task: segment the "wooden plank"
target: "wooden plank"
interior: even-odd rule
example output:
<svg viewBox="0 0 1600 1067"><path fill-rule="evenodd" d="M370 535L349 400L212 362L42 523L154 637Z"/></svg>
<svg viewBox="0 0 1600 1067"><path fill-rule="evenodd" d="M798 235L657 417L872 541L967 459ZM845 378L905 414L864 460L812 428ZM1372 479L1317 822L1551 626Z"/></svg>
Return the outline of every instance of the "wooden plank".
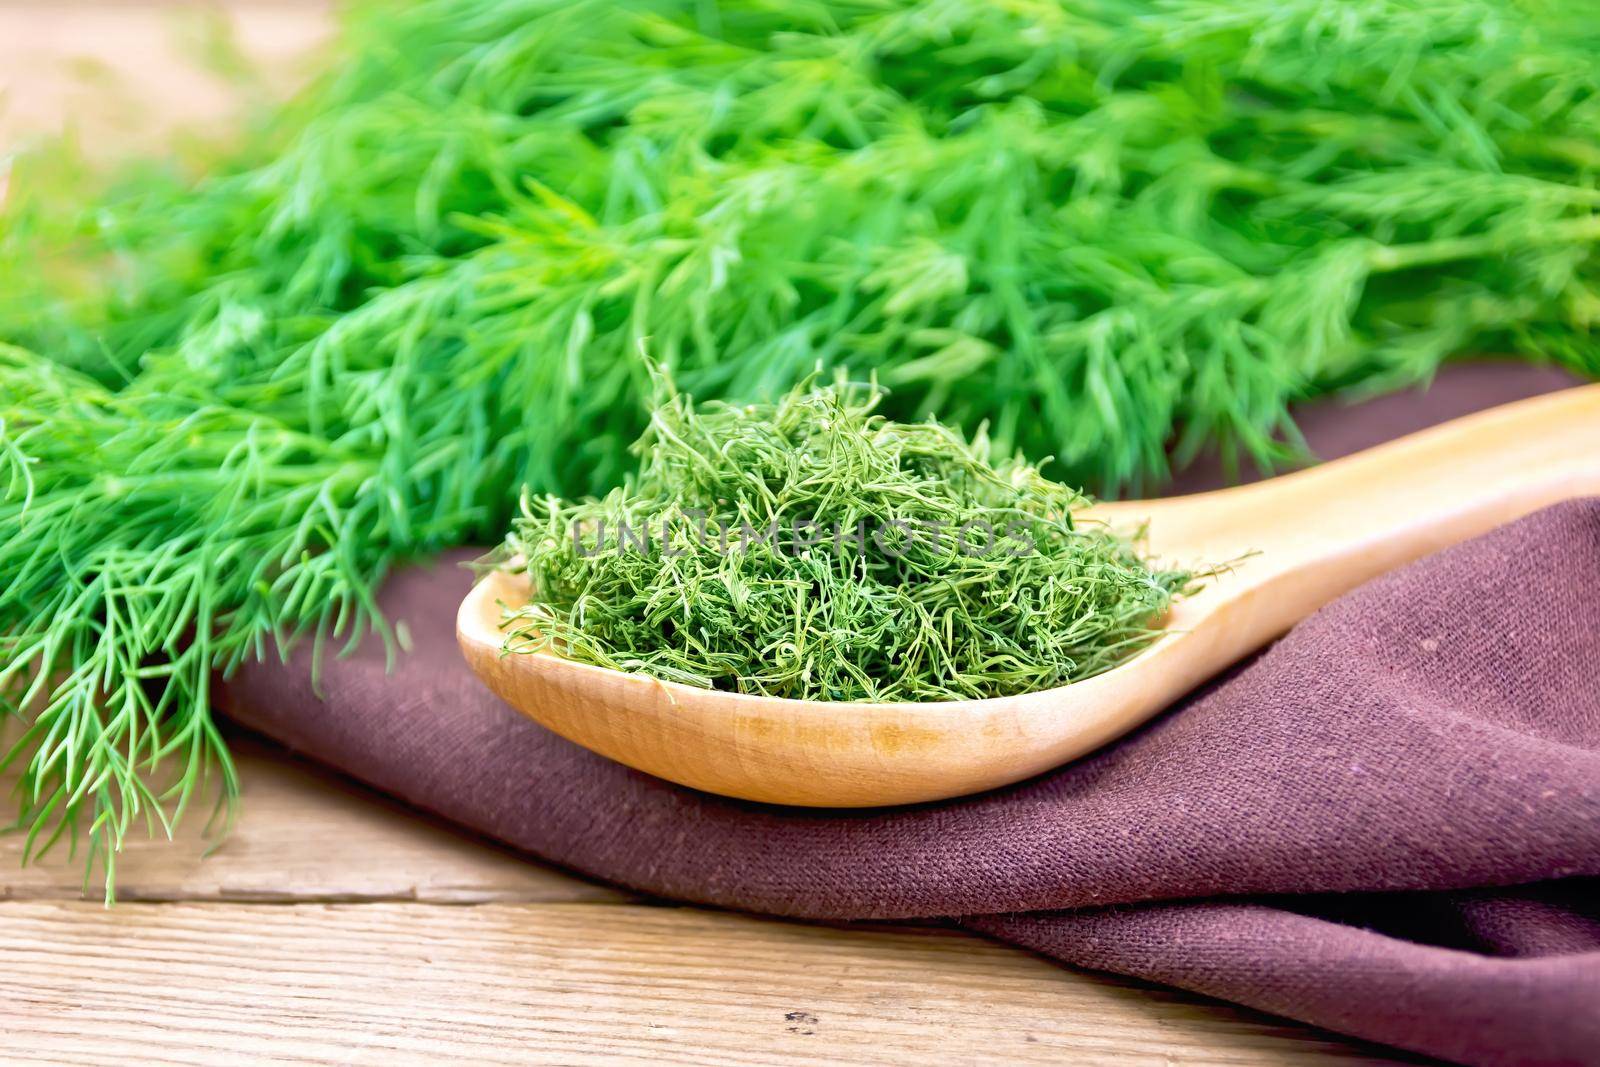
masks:
<svg viewBox="0 0 1600 1067"><path fill-rule="evenodd" d="M197 810L179 826L176 840L134 838L118 861L118 895L121 900L316 901L409 900L455 903L493 901L614 901L629 899L625 894L498 847L390 800L247 735L232 739L243 788L243 807L233 833L221 841L203 836L205 809ZM0 899L79 899L82 895L82 865L63 850L30 867L21 868L22 836L0 835ZM101 888L92 885L87 897L99 900ZM15 775L0 783L7 797Z"/></svg>
<svg viewBox="0 0 1600 1067"><path fill-rule="evenodd" d="M64 857L18 871L19 837L0 837L0 1004L18 1044L7 1049L7 1061L107 1062L135 1046L145 1059L206 1063L227 1048L283 1060L420 1058L465 1041L473 1058L525 1062L622 1057L729 1063L863 1057L883 1062L972 1057L993 1044L996 1056L1027 1063L1071 1052L1076 1061L1247 1063L1305 1061L1364 1053L1360 1046L1202 998L1061 968L1022 952L945 930L838 929L675 908L628 906L627 896L479 840L246 735L233 739L246 795L242 818L221 846L202 838L198 819L185 825L177 841L136 841L121 860L120 905L77 904L79 868ZM490 1031L508 1034L506 1049L478 1048Z"/></svg>
<svg viewBox="0 0 1600 1067"><path fill-rule="evenodd" d="M929 1062L1311 1064L1371 1055L1369 1050L1184 995L1074 973L972 937L943 931L842 930L719 913L659 907L528 904L452 907L412 904L324 905L124 905L108 912L92 905L37 902L0 905L0 1004L5 1004L7 1062L125 1063L132 1049L145 1061L191 1063L226 1061L391 1063L450 1058L478 1062L544 1062L750 1064L830 1061L921 1064Z"/></svg>
<svg viewBox="0 0 1600 1067"><path fill-rule="evenodd" d="M1026 1063L1071 1051L1076 1059L1259 1064L1365 1054L1362 1046L1212 1001L1109 977L1071 972L1022 952L943 930L838 929L675 908L628 906L626 895L507 851L384 798L247 735L233 739L246 796L234 835L217 846L189 822L176 841L136 841L121 861L120 905L77 904L80 871L64 857L18 871L19 837L0 837L0 1002L23 1016L10 1060L110 1061L124 1041L150 1059L204 1063L232 1032L257 1035L238 1049L260 1057L369 1060L432 1055L458 1029L479 1041L490 1017L519 1043L500 1059L571 1061L583 1047L613 1055L730 1063L841 1056L897 1062L996 1043L996 1055ZM275 1010L292 1023L289 1053L268 1039ZM415 1020L393 1018L396 1003L422 1007ZM461 982L461 998L444 995L438 981ZM240 993L213 1000L241 976Z"/></svg>

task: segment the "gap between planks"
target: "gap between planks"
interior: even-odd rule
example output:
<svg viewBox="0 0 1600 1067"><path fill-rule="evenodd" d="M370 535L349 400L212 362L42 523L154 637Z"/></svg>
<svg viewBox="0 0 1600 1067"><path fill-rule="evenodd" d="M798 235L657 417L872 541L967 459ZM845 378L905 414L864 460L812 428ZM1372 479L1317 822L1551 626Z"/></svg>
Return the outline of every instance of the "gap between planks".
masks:
<svg viewBox="0 0 1600 1067"><path fill-rule="evenodd" d="M0 906L0 1004L6 1004L7 1062L30 1062L29 1049L78 1064L123 1062L130 1047L148 1061L203 1064L243 1056L253 1061L389 1063L464 1057L472 1062L556 1062L749 1064L830 1061L918 1064L934 1062L1251 1065L1381 1061L1371 1048L1184 994L1077 972L953 931L846 930L689 909L561 904L486 904L468 909L415 904L318 905L131 904L108 911L93 905L41 901Z"/></svg>
<svg viewBox="0 0 1600 1067"><path fill-rule="evenodd" d="M117 862L118 901L200 901L278 903L413 901L440 904L471 904L495 902L616 903L640 898L517 853L383 797L251 735L230 730L230 742L242 784L240 817L232 832L222 839L204 835L207 805L196 803L171 840L149 839L135 831ZM0 835L0 900L100 900L99 872L84 892L81 859L69 856L64 844L41 860L22 868L23 835ZM0 784L8 798L16 779L13 771Z"/></svg>
<svg viewBox="0 0 1600 1067"><path fill-rule="evenodd" d="M969 1061L1244 1065L1379 1060L1372 1048L1205 998L1068 968L954 929L865 925L841 928L655 904L524 857L393 802L246 733L231 737L243 785L243 813L232 835L207 856L199 817L184 823L175 842L137 840L120 860L118 907L80 898L80 868L63 854L19 871L20 837L0 836L0 965L8 1062L111 1063L135 1047L149 1061L209 1064L228 1054L286 1062L413 1061L467 1053L474 1062L693 1062L732 1064L830 1060L905 1063Z"/></svg>

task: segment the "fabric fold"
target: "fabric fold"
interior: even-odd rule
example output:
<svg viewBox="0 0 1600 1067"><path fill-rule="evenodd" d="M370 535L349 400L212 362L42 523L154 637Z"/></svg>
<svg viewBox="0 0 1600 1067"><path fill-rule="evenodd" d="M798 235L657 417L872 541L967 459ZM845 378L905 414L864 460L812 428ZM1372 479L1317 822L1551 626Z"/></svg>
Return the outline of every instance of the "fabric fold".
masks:
<svg viewBox="0 0 1600 1067"><path fill-rule="evenodd" d="M1371 582L1321 610L1260 656L1099 753L1033 780L980 796L892 811L810 811L758 805L697 793L622 767L556 737L496 700L464 666L453 637L454 608L470 586L469 549L396 574L383 591L382 608L411 629L413 649L389 673L378 641L324 665L318 693L307 646L285 663L247 664L224 687L224 706L242 722L382 790L545 859L647 893L713 905L816 919L948 919L1072 964L1169 983L1390 1045L1474 1064L1600 1063L1600 513L1600 499L1559 505Z"/></svg>
<svg viewBox="0 0 1600 1067"><path fill-rule="evenodd" d="M471 584L460 555L398 574L383 592L384 610L410 627L415 649L389 673L376 641L324 666L320 698L312 689L309 648L283 666L249 665L226 686L226 706L244 723L417 805L550 860L647 893L727 907L822 919L951 918L1072 963L1171 983L1401 1047L1476 1063L1593 1062L1600 1051L1600 1013L1565 1009L1600 1004L1600 893L1574 891L1539 908L1499 908L1497 939L1470 946L1429 944L1426 926L1455 904L1437 893L1542 882L1592 888L1600 870L1600 630L1600 500L1560 505L1374 581L1322 610L1249 665L1102 752L1029 782L973 798L889 811L806 811L751 804L694 792L625 768L562 740L498 702L466 669L454 647L453 608ZM1319 917L1248 897L1379 893L1410 936L1379 932L1369 916Z"/></svg>

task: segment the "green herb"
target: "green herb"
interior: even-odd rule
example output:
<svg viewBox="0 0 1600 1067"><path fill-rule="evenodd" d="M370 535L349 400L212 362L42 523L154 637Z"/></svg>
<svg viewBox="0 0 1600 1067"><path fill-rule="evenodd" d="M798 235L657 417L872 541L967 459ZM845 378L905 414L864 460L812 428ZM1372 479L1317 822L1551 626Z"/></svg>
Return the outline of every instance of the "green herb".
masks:
<svg viewBox="0 0 1600 1067"><path fill-rule="evenodd" d="M1088 501L1016 459L992 463L987 439L968 440L937 423L900 424L874 414L877 390L840 384L822 390L802 385L774 404L692 406L685 397L669 395L634 448L642 465L636 477L604 498L575 503L527 497L505 550L530 578L534 599L508 616L510 653L556 649L570 659L696 685L781 697L835 700L938 700L1000 696L1063 685L1105 671L1148 642L1175 595L1191 584L1192 573L1148 568L1126 540L1072 515Z"/></svg>
<svg viewBox="0 0 1600 1067"><path fill-rule="evenodd" d="M1053 475L1103 491L1149 487L1204 446L1266 464L1296 455L1288 402L1335 389L1383 389L1426 378L1450 353L1492 349L1599 370L1600 23L1591 4L1501 0L1087 0L801 0L430 0L356 10L329 75L195 181L146 167L103 193L59 154L16 161L0 232L0 455L11 489L0 505L0 651L7 700L35 725L13 758L27 766L19 820L42 840L81 817L105 859L137 820L166 817L147 783L157 760L179 758L178 807L220 748L209 711L209 675L300 634L373 623L371 592L391 561L505 530L508 485L572 494L606 491L626 472L649 388L632 354L644 338L694 396L770 401L819 364L873 371L891 388L886 414L989 430L999 451L1058 456Z"/></svg>

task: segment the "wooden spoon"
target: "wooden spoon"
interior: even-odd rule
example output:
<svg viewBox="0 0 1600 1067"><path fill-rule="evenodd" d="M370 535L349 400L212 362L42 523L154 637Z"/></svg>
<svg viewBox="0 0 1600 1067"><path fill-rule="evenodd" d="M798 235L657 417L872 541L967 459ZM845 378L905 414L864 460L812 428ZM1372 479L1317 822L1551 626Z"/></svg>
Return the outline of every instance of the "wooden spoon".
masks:
<svg viewBox="0 0 1600 1067"><path fill-rule="evenodd" d="M501 654L501 604L518 605L528 598L525 580L497 573L483 580L459 606L458 640L473 670L509 705L578 744L651 774L709 792L781 804L816 806L877 806L943 799L1017 782L1089 752L1141 723L1332 599L1375 576L1560 500L1600 492L1600 384L1540 397L1463 418L1344 459L1248 486L1184 497L1101 505L1092 514L1119 527L1147 521L1150 553L1176 565L1217 562L1257 553L1172 609L1162 638L1116 669L1066 687L1005 698L929 703L810 702L710 691L569 661L550 654Z"/></svg>

